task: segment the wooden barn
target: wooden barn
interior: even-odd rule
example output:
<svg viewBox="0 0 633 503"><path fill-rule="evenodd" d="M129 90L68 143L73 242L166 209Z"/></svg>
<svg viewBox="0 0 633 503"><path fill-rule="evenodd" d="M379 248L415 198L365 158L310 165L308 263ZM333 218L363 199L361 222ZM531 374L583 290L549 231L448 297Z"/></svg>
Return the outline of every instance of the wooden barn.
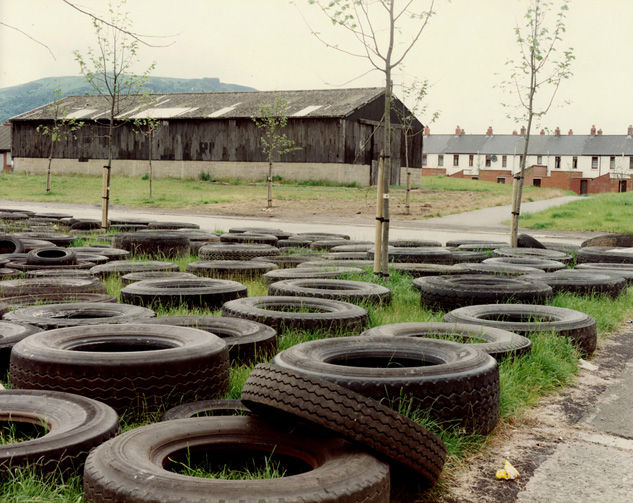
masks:
<svg viewBox="0 0 633 503"><path fill-rule="evenodd" d="M149 141L133 120L151 117L160 121L152 141L152 160L155 176L196 177L202 172L218 179L232 177L260 180L266 178L267 160L261 149L261 131L251 118L259 113L260 104L273 103L277 95L287 101L288 126L282 131L301 148L276 159L275 174L284 178L298 180L319 179L364 185L375 183L377 162L383 141L381 121L384 109L384 88L362 88L356 89L168 94L152 95L149 103L146 96L127 96L116 116L118 125L115 131L113 173L140 176L147 172ZM56 144L54 152L54 168L55 172L99 174L108 153L107 124L109 105L105 98L95 95L65 97L60 106L65 118L83 121L85 125L71 137ZM47 105L12 118L14 170L24 172L44 172L51 140L37 131L38 126L52 124L51 106ZM412 129L405 139L401 116L411 114L395 96L391 120L394 125L392 140L392 184L404 184L405 144L408 151L409 165L419 173L422 161L423 126L417 119L413 120Z"/></svg>

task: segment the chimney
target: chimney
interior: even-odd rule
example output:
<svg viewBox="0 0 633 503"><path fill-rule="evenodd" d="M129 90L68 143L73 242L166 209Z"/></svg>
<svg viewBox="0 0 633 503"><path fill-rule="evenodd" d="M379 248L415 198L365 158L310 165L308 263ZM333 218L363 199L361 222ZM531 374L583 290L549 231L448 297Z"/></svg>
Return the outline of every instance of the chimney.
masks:
<svg viewBox="0 0 633 503"><path fill-rule="evenodd" d="M461 133L461 129L459 125L457 125L455 131L455 135L459 136Z"/></svg>
<svg viewBox="0 0 633 503"><path fill-rule="evenodd" d="M627 136L631 137L632 135L633 137L633 125L629 125L627 131Z"/></svg>
<svg viewBox="0 0 633 503"><path fill-rule="evenodd" d="M541 128L540 135L545 135L545 131L546 130L542 129Z"/></svg>
<svg viewBox="0 0 633 503"><path fill-rule="evenodd" d="M591 129L590 130L590 136L595 136L596 134L596 130L595 125L592 125Z"/></svg>
<svg viewBox="0 0 633 503"><path fill-rule="evenodd" d="M597 132L597 136L598 134L599 136L603 134L602 128L601 130L600 128Z"/></svg>
<svg viewBox="0 0 633 503"><path fill-rule="evenodd" d="M573 135L573 131L571 128L568 132L568 135Z"/></svg>
<svg viewBox="0 0 633 503"><path fill-rule="evenodd" d="M492 126L489 126L489 127L486 132L486 136L488 136L488 137L492 136L493 132Z"/></svg>
<svg viewBox="0 0 633 503"><path fill-rule="evenodd" d="M555 136L558 137L560 136L560 129L561 128L557 127L555 129Z"/></svg>
<svg viewBox="0 0 633 503"><path fill-rule="evenodd" d="M460 134L460 135L464 135L465 133L465 131L462 127Z"/></svg>
<svg viewBox="0 0 633 503"><path fill-rule="evenodd" d="M526 134L526 127L524 126L522 126L520 130L520 134L521 136L525 136Z"/></svg>
<svg viewBox="0 0 633 503"><path fill-rule="evenodd" d="M512 135L516 136L517 134L518 136L518 133L516 129L514 131L513 129Z"/></svg>
<svg viewBox="0 0 633 503"><path fill-rule="evenodd" d="M430 128L428 125L424 127L424 136L429 136L430 134Z"/></svg>

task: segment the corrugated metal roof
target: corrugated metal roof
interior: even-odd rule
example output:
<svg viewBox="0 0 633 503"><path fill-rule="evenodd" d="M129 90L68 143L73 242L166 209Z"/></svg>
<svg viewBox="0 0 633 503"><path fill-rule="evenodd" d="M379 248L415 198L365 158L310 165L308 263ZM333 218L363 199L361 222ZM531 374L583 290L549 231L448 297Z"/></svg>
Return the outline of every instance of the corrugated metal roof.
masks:
<svg viewBox="0 0 633 503"><path fill-rule="evenodd" d="M633 155L633 137L625 135L598 135L594 136L574 135L535 135L530 137L529 155L558 155L563 156L578 155L624 155L628 156ZM471 154L522 155L526 139L518 135L429 135L424 137L424 152L435 154Z"/></svg>
<svg viewBox="0 0 633 503"><path fill-rule="evenodd" d="M147 103L147 96L125 96L125 106L119 111L119 117L142 118L148 116L160 119L249 118L258 114L260 105L267 102L271 104L277 95L289 102L286 116L309 117L344 117L377 98L384 92L384 88L358 88L352 89L240 92L189 93L153 95L154 101ZM66 96L61 103L61 108L69 111L67 116L86 120L107 117L109 106L105 98L98 95ZM49 104L12 118L11 120L51 120Z"/></svg>
<svg viewBox="0 0 633 503"><path fill-rule="evenodd" d="M11 126L7 125L0 125L0 151L11 151Z"/></svg>

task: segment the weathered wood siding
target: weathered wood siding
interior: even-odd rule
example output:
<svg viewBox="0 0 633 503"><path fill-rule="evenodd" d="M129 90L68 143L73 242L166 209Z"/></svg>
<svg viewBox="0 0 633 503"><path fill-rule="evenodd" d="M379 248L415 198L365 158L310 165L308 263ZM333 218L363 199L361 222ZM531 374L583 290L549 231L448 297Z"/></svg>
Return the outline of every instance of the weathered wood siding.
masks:
<svg viewBox="0 0 633 503"><path fill-rule="evenodd" d="M192 119L182 120L173 119L163 121L154 136L153 159L158 160L227 161L262 162L268 160L261 149L262 132L251 119ZM361 122L357 119L319 118L290 118L284 132L300 149L281 156L276 162L313 163L337 163L369 165L378 159L382 141L381 131L376 131L377 126ZM91 122L75 132L75 137L55 144L54 157L76 159L106 159L108 155L107 123ZM13 157L36 158L47 158L49 152L50 138L37 132L36 127L43 123L32 121L14 121L13 126ZM143 160L148 158L148 137L135 132L135 125L124 122L114 129L114 159ZM401 129L394 128L392 146L394 166L404 166L404 140ZM422 135L418 134L409 144L411 167L421 167Z"/></svg>

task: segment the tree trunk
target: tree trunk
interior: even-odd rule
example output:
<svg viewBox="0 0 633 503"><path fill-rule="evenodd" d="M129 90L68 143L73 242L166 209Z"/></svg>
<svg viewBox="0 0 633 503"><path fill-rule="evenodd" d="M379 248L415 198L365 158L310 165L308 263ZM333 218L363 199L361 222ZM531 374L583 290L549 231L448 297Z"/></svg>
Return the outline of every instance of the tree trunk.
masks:
<svg viewBox="0 0 633 503"><path fill-rule="evenodd" d="M109 145L108 156L108 164L104 166L103 177L102 211L102 223L101 227L104 232L107 232L109 228L108 218L110 190L111 170L113 151L114 114L114 110L112 107L108 138Z"/></svg>
<svg viewBox="0 0 633 503"><path fill-rule="evenodd" d="M269 154L269 166L267 184L267 208L272 208L272 187L273 171L273 167L272 156L273 155Z"/></svg>
<svg viewBox="0 0 633 503"><path fill-rule="evenodd" d="M54 143L51 138L51 146L48 161L47 175L46 186L46 192L50 192L51 190L51 169L53 153Z"/></svg>
<svg viewBox="0 0 633 503"><path fill-rule="evenodd" d="M382 252L381 243L382 231L383 209L383 190L382 179L384 172L384 166L383 151L381 151L378 163L378 167L376 213L376 224L374 250L375 250L374 263L374 276L380 276L382 271Z"/></svg>
<svg viewBox="0 0 633 503"><path fill-rule="evenodd" d="M150 129L148 137L149 141L149 197L151 200L152 196L152 182L153 176L152 167L153 145L153 133L152 129Z"/></svg>

